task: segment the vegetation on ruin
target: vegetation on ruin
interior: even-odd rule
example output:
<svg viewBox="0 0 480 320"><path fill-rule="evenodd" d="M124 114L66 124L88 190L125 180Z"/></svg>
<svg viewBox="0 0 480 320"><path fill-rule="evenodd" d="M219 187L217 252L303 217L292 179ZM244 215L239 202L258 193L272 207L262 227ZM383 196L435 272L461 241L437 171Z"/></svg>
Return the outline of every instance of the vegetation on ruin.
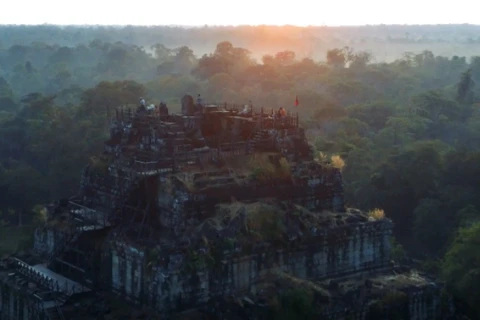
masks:
<svg viewBox="0 0 480 320"><path fill-rule="evenodd" d="M332 166L336 168L342 170L345 165L345 161L338 155L332 155L331 158L331 162Z"/></svg>
<svg viewBox="0 0 480 320"><path fill-rule="evenodd" d="M215 247L216 251L215 260L225 252L232 252L236 245L244 249L258 243L265 242L276 243L284 241L286 229L285 224L285 211L276 205L260 202L245 204L247 203L235 202L231 204L218 205L215 215L202 223L197 229L197 233L201 235L224 230L230 230L229 232L234 234L235 238L226 238L221 241L214 239L203 238L206 246L210 248Z"/></svg>
<svg viewBox="0 0 480 320"><path fill-rule="evenodd" d="M327 301L332 297L327 290L311 281L303 280L294 277L281 271L275 270L266 276L266 284L259 284L259 288L265 293L269 295L267 312L265 315L265 319L317 319L321 319L321 304L318 300Z"/></svg>
<svg viewBox="0 0 480 320"><path fill-rule="evenodd" d="M244 254L250 254L255 246L267 246L271 248L280 248L288 242L290 237L298 237L298 231L302 232L305 238L312 236L312 231L339 226L348 223L348 218L353 215L356 217L355 221L362 220L367 221L367 215L358 210L349 210L341 215L331 212L314 213L303 207L286 203L271 199L272 200L250 203L246 203L235 201L229 204L223 204L217 205L215 214L200 224L193 233L202 240L200 245L206 252L213 263L217 262L234 253L237 248ZM232 236L223 238L219 240L216 235L223 232ZM265 259L265 263L273 263L267 255Z"/></svg>
<svg viewBox="0 0 480 320"><path fill-rule="evenodd" d="M266 154L258 154L253 156L250 160L249 165L251 171L250 178L255 181L262 183L286 181L290 180L292 176L290 166L287 160L283 157L279 159L272 159Z"/></svg>
<svg viewBox="0 0 480 320"><path fill-rule="evenodd" d="M423 265L430 270L441 269L447 283L459 269L463 276L449 287L459 305L474 317L478 315L478 305L463 292L480 292L480 285L475 280L477 268L475 264L476 224L480 219L480 85L480 57L476 56L480 45L477 26L466 26L436 27L371 27L365 28L307 29L320 40L314 45L298 35L306 29L284 27L256 29L251 27L215 29L203 28L187 31L171 28L60 29L50 26L36 27L1 27L0 41L0 211L14 210L15 214L1 217L11 227L28 224L34 220L33 206L77 193L80 174L90 158L102 153L110 118L119 104L136 104L141 95L154 104L164 99L172 113L180 110L179 98L185 93L200 94L207 100L244 103L251 100L255 106L273 107L282 106L299 113L300 121L317 153L322 152L327 164L336 155L343 161L342 171L347 205L367 211L380 207L395 224L395 237L408 256L426 261ZM271 166L257 165L254 178L269 177ZM452 260L456 250L470 258ZM296 95L301 103L296 109L292 107ZM248 173L238 174L237 182L241 182Z"/></svg>
<svg viewBox="0 0 480 320"><path fill-rule="evenodd" d="M112 157L104 155L100 155L102 156L94 156L90 157L90 169L94 174L102 176L108 173L108 169L113 160Z"/></svg>
<svg viewBox="0 0 480 320"><path fill-rule="evenodd" d="M316 305L314 301L312 292L308 290L296 288L298 289L290 289L282 293L272 301L269 303L272 310L271 317L267 317L267 319L277 319L281 320L298 319L312 320L319 319L319 313L316 309Z"/></svg>
<svg viewBox="0 0 480 320"><path fill-rule="evenodd" d="M480 291L477 289L480 282L480 256L478 250L478 246L480 243L480 221L468 227L461 229L454 241L448 249L443 265L442 272L447 282L448 288L454 293L458 303L461 305L462 309L467 309L469 314L476 318L480 317L480 307L477 302L480 301Z"/></svg>
<svg viewBox="0 0 480 320"><path fill-rule="evenodd" d="M284 212L279 212L277 207L269 205L260 204L250 209L246 209L245 232L247 234L257 241L261 241L276 242L284 240L284 234L286 231Z"/></svg>
<svg viewBox="0 0 480 320"><path fill-rule="evenodd" d="M48 219L48 211L46 207L41 205L36 205L32 210L34 214L33 221L32 221L34 225L39 226L40 226L46 223Z"/></svg>
<svg viewBox="0 0 480 320"><path fill-rule="evenodd" d="M151 276L152 275L153 267L158 264L160 257L160 252L159 248L155 247L151 248L145 248L145 269L147 276Z"/></svg>
<svg viewBox="0 0 480 320"><path fill-rule="evenodd" d="M182 271L183 271L190 274L194 274L199 271L205 270L209 263L211 264L212 260L211 256L207 254L203 254L199 253L195 250L191 250L186 254L185 261Z"/></svg>
<svg viewBox="0 0 480 320"><path fill-rule="evenodd" d="M399 291L393 291L386 294L380 299L376 301L370 305L366 316L366 320L387 319L398 320L409 319L408 298L406 293Z"/></svg>
<svg viewBox="0 0 480 320"><path fill-rule="evenodd" d="M337 154L332 154L330 155L321 151L319 151L314 159L314 161L320 164L322 168L322 170L327 171L327 172L333 169L337 169L341 171L342 172L346 164L345 160L339 155Z"/></svg>
<svg viewBox="0 0 480 320"><path fill-rule="evenodd" d="M373 219L376 220L380 220L385 218L385 213L383 209L375 208L368 212L368 216Z"/></svg>
<svg viewBox="0 0 480 320"><path fill-rule="evenodd" d="M219 167L212 164L210 168L198 168L194 167L182 172L175 174L174 180L179 181L188 191L193 192L207 189L222 188L226 188L225 178L230 178L232 184L239 185L247 185L250 183L269 184L274 183L286 183L291 182L292 175L290 165L286 158L282 157L274 153L261 153L259 154L239 156L225 160L223 164ZM173 191L170 185L163 187L169 191ZM172 183L169 180L168 184Z"/></svg>
<svg viewBox="0 0 480 320"><path fill-rule="evenodd" d="M391 257L394 262L398 264L402 264L403 263L406 256L406 252L404 248L395 238L396 237L392 237L391 240Z"/></svg>

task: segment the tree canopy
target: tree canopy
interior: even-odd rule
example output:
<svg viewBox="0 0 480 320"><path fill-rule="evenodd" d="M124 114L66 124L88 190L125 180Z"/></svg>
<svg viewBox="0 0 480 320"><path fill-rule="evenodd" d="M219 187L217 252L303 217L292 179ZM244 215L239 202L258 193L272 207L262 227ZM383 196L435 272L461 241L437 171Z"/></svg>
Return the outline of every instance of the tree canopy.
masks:
<svg viewBox="0 0 480 320"><path fill-rule="evenodd" d="M253 41L251 47L236 45L231 41L219 40L211 51L195 51L181 35L177 41L169 38L173 31L166 32L158 41L166 39L164 45L151 40L148 32L136 43L116 41L117 32L99 28L90 33L80 28L74 45L61 36L56 44L53 35L62 34L56 28L38 27L37 32L43 34L43 42L3 42L0 51L0 212L23 212L22 221L34 220L36 205L72 195L77 191L81 172L90 157L101 152L108 130L109 119L117 106L137 103L141 95L150 103L166 102L172 111L180 111L180 99L185 93L200 94L208 101L246 103L251 100L254 105L270 108L284 107L299 113L301 124L319 156L338 156L346 163L342 170L345 184L345 195L348 205L366 210L381 208L395 223L395 237L411 257L431 261L446 260L440 266L452 292L461 300L468 313L478 316L478 263L479 255L475 248L480 228L477 222L480 217L480 87L480 57L441 56L429 50L401 52L389 62L381 61L371 52L343 44L328 48L321 59L303 55L297 48L294 40L286 40L278 51L259 55ZM31 39L26 30L3 28L19 39ZM399 44L414 41L393 35L388 41ZM0 218L16 224L19 215L11 214ZM424 47L430 47L430 40L418 41ZM299 98L299 107L294 106L295 97ZM290 39L296 31L289 30ZM265 34L271 31L259 28Z"/></svg>

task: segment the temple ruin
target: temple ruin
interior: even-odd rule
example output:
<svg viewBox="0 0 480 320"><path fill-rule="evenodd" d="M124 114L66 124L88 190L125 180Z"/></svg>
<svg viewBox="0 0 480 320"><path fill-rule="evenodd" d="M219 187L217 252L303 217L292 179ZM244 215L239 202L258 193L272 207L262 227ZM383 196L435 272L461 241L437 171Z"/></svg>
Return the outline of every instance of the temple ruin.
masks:
<svg viewBox="0 0 480 320"><path fill-rule="evenodd" d="M211 317L228 318L228 312L239 309L238 314L261 315L268 306L268 299L290 288L301 288L311 293L323 319L386 319L394 312L401 313L405 319L434 319L442 314L440 296L442 286L412 271L395 271L391 259L392 221L386 218L374 218L359 210L344 207L341 171L329 163L316 160L299 123L297 114L247 105L215 104L195 104L191 95L182 98L182 115L169 114L165 104L155 107L119 108L111 124L109 139L105 142L103 154L93 157L82 174L79 194L48 206L48 221L35 232L34 246L30 252L0 261L0 319L121 319L109 315L126 306L165 318L177 318L187 310Z"/></svg>

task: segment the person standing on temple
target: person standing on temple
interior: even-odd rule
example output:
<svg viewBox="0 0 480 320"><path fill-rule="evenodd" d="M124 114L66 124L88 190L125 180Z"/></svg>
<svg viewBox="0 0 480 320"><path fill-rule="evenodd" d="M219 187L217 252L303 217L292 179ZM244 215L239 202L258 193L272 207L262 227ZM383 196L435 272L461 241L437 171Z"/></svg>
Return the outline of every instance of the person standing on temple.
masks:
<svg viewBox="0 0 480 320"><path fill-rule="evenodd" d="M201 114L203 110L203 102L200 94L198 94L197 97L197 112Z"/></svg>
<svg viewBox="0 0 480 320"><path fill-rule="evenodd" d="M160 104L159 113L160 111L160 116L168 116L168 109L166 104L162 101Z"/></svg>

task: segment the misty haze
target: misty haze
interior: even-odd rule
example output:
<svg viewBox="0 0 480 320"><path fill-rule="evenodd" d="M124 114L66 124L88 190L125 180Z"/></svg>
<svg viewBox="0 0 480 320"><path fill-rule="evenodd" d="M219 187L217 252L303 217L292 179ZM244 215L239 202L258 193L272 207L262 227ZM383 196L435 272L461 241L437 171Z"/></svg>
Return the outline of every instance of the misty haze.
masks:
<svg viewBox="0 0 480 320"><path fill-rule="evenodd" d="M311 3L280 4L247 2L238 5L234 15L213 12L218 4L175 2L156 7L141 2L118 6L110 12L106 3L85 3L67 8L53 2L31 4L23 17L0 13L0 124L0 320L115 319L237 319L253 320L328 319L382 320L397 319L480 319L480 254L476 246L480 238L480 26L472 24L474 11L456 3L453 9L439 5L434 12L426 4L403 3L387 12L378 3L330 4L314 9ZM20 1L6 5L9 13L24 11L27 5ZM384 24L381 20L417 25Z"/></svg>

